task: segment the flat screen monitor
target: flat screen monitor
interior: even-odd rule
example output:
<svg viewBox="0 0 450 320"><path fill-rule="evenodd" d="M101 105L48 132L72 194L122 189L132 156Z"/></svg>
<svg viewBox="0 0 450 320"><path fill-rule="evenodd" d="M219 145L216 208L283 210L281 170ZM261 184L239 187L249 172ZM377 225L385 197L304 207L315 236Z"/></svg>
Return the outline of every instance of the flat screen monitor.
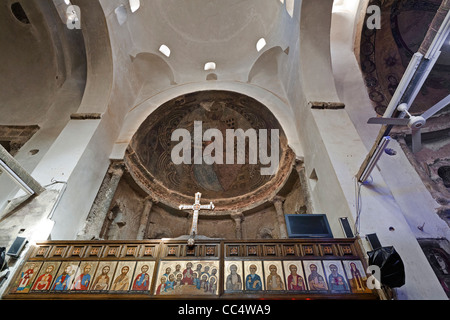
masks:
<svg viewBox="0 0 450 320"><path fill-rule="evenodd" d="M7 253L8 256L17 257L19 257L21 251L26 244L27 243L27 239L23 237L16 237L16 238L13 243L9 249Z"/></svg>
<svg viewBox="0 0 450 320"><path fill-rule="evenodd" d="M334 238L326 216L325 214L287 214L285 216L288 234L289 238Z"/></svg>

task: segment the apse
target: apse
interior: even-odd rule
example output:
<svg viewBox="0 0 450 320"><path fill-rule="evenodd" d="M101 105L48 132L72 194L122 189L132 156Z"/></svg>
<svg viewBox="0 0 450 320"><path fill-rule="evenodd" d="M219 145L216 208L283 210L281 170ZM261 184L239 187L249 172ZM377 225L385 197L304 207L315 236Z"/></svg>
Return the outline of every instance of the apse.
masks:
<svg viewBox="0 0 450 320"><path fill-rule="evenodd" d="M167 102L161 106L144 121L134 136L128 148L125 162L130 173L143 190L167 205L176 208L182 203L190 203L195 193L200 191L205 202L214 201L217 212L252 208L263 203L272 197L282 188L292 169L292 165L295 158L293 151L289 147L285 133L276 118L264 105L252 98L238 93L223 91L204 91L184 95ZM245 154L239 153L243 149L236 138L231 145L230 134L240 129L248 135L245 141ZM182 142L179 135L174 138L174 131L186 134L189 140L187 154L182 154L180 146ZM213 143L215 148L211 154L217 161L209 162L195 159L196 152L204 158L207 152L211 150ZM271 164L276 170L271 174L265 174ZM220 152L224 152L220 160L216 155ZM217 133L208 137L208 132ZM267 162L270 156L273 163ZM197 145L202 150L195 150ZM200 132L200 140L196 136Z"/></svg>

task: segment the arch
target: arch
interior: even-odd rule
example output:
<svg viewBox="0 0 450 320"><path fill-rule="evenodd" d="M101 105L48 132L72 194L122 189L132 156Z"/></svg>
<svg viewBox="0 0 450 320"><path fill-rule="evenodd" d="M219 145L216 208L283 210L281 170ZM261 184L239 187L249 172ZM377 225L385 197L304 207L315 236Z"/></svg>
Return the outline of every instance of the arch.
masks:
<svg viewBox="0 0 450 320"><path fill-rule="evenodd" d="M267 107L255 99L235 91L211 90L202 90L179 96L161 105L147 117L133 136L126 153L124 161L130 175L141 188L159 202L175 209L181 204L190 200L193 187L202 193L202 199L213 199L217 205L215 213L228 214L230 210L243 209L252 209L265 203L279 192L288 179L293 168L295 155L287 144L286 136L279 122ZM202 128L209 128L203 137L205 142L212 137L223 142L227 139L227 146L213 147L217 157L211 163L203 157L199 162L196 154L192 162L191 136L186 139L186 135L194 134L194 138L198 143L198 136L195 132L199 129L203 132ZM239 146L229 147L230 130L242 129L249 134L248 146L242 148L236 151ZM270 131L270 165L272 169L268 171L262 160L265 156L260 152L265 149L260 143L267 144L261 140L266 133L260 131ZM183 135L183 161L179 162L175 160L179 144L173 140L174 133ZM243 151L245 159L238 160L233 157ZM215 131L208 139L207 132ZM198 121L197 128L193 128L194 121ZM188 140L189 149L184 149ZM185 156L190 153L189 160Z"/></svg>
<svg viewBox="0 0 450 320"><path fill-rule="evenodd" d="M17 20L24 24L30 24L30 21L25 11L20 2L13 2L10 7L12 13Z"/></svg>
<svg viewBox="0 0 450 320"><path fill-rule="evenodd" d="M246 95L258 101L263 104L272 112L279 122L285 133L288 140L288 143L297 156L303 156L303 149L299 139L294 117L287 101L286 101L267 90L251 84L232 82L210 81L201 83L191 83L174 87L154 95L137 105L129 111L125 118L121 131L112 151L110 159L123 159L127 148L132 138L144 121L161 105L173 99L182 95L198 91L217 90L230 91Z"/></svg>
<svg viewBox="0 0 450 320"><path fill-rule="evenodd" d="M150 87L152 90L165 88L171 85L175 85L175 78L174 73L170 65L161 57L159 55L147 52L142 52L131 58L132 62L132 67L143 87Z"/></svg>
<svg viewBox="0 0 450 320"><path fill-rule="evenodd" d="M209 81L218 80L218 78L217 74L213 73L211 73L207 75L206 80Z"/></svg>
<svg viewBox="0 0 450 320"><path fill-rule="evenodd" d="M77 3L81 9L86 8L90 10L83 10L81 22L82 30L85 42L87 62L87 84L81 105L77 112L80 114L102 114L106 112L109 104L110 95L113 85L113 63L112 52L108 28L104 13L100 3L87 0L78 0Z"/></svg>
<svg viewBox="0 0 450 320"><path fill-rule="evenodd" d="M276 46L264 51L254 63L251 68L249 74L248 78L248 82L253 82L253 80L259 76L266 76L270 78L275 77L278 73L278 64L280 58L284 52L280 46Z"/></svg>
<svg viewBox="0 0 450 320"><path fill-rule="evenodd" d="M301 2L300 33L300 59L302 82L305 96L308 101L318 101L339 102L340 100L337 93L332 68L330 42L330 35L333 0L316 1L312 0L305 0Z"/></svg>
<svg viewBox="0 0 450 320"><path fill-rule="evenodd" d="M141 6L140 1L141 0L129 0L130 8L132 13L136 12L140 7Z"/></svg>

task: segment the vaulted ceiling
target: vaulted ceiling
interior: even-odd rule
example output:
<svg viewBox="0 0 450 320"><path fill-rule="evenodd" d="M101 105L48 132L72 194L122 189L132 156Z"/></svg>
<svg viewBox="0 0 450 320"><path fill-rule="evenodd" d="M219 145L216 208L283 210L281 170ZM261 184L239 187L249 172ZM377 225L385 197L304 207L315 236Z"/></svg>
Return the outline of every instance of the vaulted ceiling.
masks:
<svg viewBox="0 0 450 320"><path fill-rule="evenodd" d="M213 61L216 65L216 70L210 70L221 78L227 77L233 80L241 80L236 74L247 73L259 55L256 46L259 39L265 38L270 47L280 44L281 39L276 39L281 15L286 12L279 1L269 0L250 1L234 0L225 1L221 0L192 0L188 1L166 0L153 0L151 1L141 1L141 7L129 17L127 23L134 47L133 52L137 54L145 52L159 55L164 58L179 80L205 79L205 64ZM159 49L162 44L170 48L170 57L161 56Z"/></svg>

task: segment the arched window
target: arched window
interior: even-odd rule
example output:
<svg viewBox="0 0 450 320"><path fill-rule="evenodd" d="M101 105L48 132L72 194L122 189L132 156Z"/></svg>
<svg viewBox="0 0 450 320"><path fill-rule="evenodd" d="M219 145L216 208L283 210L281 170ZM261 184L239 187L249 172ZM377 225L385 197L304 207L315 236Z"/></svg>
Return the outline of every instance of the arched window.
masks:
<svg viewBox="0 0 450 320"><path fill-rule="evenodd" d="M133 13L137 11L140 7L140 0L129 0L131 12Z"/></svg>
<svg viewBox="0 0 450 320"><path fill-rule="evenodd" d="M208 62L207 64L206 62L204 69L205 71L214 70L216 69L216 63L214 62Z"/></svg>
<svg viewBox="0 0 450 320"><path fill-rule="evenodd" d="M218 76L214 73L211 73L207 75L206 79L207 81L211 81L218 80Z"/></svg>
<svg viewBox="0 0 450 320"><path fill-rule="evenodd" d="M170 57L171 51L169 47L163 44L163 45L160 46L159 51L167 57Z"/></svg>
<svg viewBox="0 0 450 320"><path fill-rule="evenodd" d="M11 10L16 19L25 24L30 24L30 22L22 6L19 2L12 3Z"/></svg>
<svg viewBox="0 0 450 320"><path fill-rule="evenodd" d="M267 44L265 39L263 38L261 38L257 43L256 47L258 52L262 50L266 45Z"/></svg>

